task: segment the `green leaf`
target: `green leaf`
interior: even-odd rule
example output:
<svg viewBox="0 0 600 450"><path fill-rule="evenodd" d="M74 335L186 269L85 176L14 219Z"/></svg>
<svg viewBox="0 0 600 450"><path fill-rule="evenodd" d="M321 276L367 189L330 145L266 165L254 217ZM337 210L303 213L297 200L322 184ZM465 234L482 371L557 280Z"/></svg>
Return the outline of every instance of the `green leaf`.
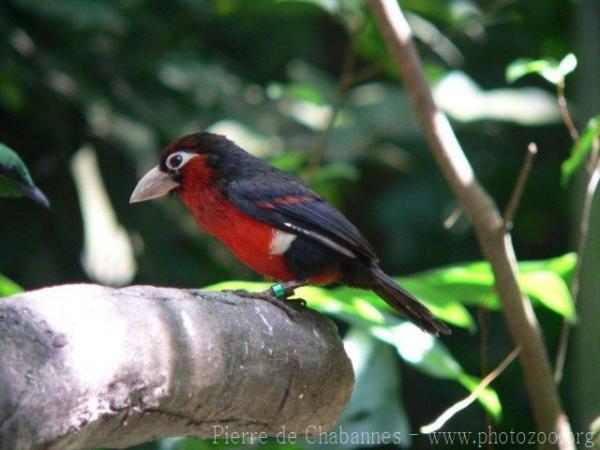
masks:
<svg viewBox="0 0 600 450"><path fill-rule="evenodd" d="M519 262L519 269L521 273L528 272L533 272L543 270L547 270L555 273L568 283L569 283L577 263L577 257L576 253L572 252L561 256L546 260L530 261Z"/></svg>
<svg viewBox="0 0 600 450"><path fill-rule="evenodd" d="M395 347L402 359L432 377L444 379L450 379L458 382L471 392L476 388L481 380L468 374L464 370L440 341L432 336L419 330L416 326L407 322L398 325L385 327L379 326L369 328L371 333L379 339ZM502 412L502 407L496 392L491 388L486 388L478 398L481 404L495 420L500 420Z"/></svg>
<svg viewBox="0 0 600 450"><path fill-rule="evenodd" d="M569 319L574 319L575 314L572 299L567 284L577 261L574 254L569 254L556 258L543 261L519 262L519 282L524 294L528 295L534 301ZM456 301L495 309L500 307L498 298L494 290L494 276L488 262L476 262L429 271L410 278L417 279L441 293L449 301Z"/></svg>
<svg viewBox="0 0 600 450"><path fill-rule="evenodd" d="M291 83L284 89L287 94L296 99L306 101L318 105L322 105L326 104L325 100L322 94L316 86L306 83Z"/></svg>
<svg viewBox="0 0 600 450"><path fill-rule="evenodd" d="M23 289L15 283L9 279L0 274L0 297L10 296L19 293L23 291Z"/></svg>
<svg viewBox="0 0 600 450"><path fill-rule="evenodd" d="M506 70L506 78L508 83L513 83L524 76L533 73L538 74L551 83L555 85L563 81L566 75L572 72L577 67L577 60L574 54L569 53L559 62L552 59L543 59L535 60L523 58L516 60L509 64Z"/></svg>
<svg viewBox="0 0 600 450"><path fill-rule="evenodd" d="M577 170L592 147L594 140L600 138L600 114L589 121L579 141L575 143L571 150L570 157L561 164L561 184L566 185L573 174Z"/></svg>
<svg viewBox="0 0 600 450"><path fill-rule="evenodd" d="M25 196L35 201L45 207L49 207L49 203L45 195L35 186L27 168L15 151L0 143L0 197L18 197Z"/></svg>
<svg viewBox="0 0 600 450"><path fill-rule="evenodd" d="M575 319L575 309L568 286L562 278L554 272L546 271L537 271L533 272L520 274L518 279L521 288L527 295L536 299L547 308L572 321Z"/></svg>
<svg viewBox="0 0 600 450"><path fill-rule="evenodd" d="M559 81L556 61L544 60L536 60L521 58L510 63L506 70L506 78L508 83L512 83L529 74L535 73L539 74L552 83L555 84Z"/></svg>
<svg viewBox="0 0 600 450"><path fill-rule="evenodd" d="M559 73L561 74L563 78L567 75L575 70L577 66L577 57L572 53L568 53L560 62L558 68Z"/></svg>

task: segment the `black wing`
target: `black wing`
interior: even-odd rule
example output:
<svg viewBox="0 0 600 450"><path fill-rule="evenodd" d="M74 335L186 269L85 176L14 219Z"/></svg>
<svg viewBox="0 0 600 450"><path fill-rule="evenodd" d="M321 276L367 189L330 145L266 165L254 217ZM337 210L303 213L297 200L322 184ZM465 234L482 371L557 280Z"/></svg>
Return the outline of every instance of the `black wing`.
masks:
<svg viewBox="0 0 600 450"><path fill-rule="evenodd" d="M353 258L360 256L377 261L374 251L368 242L348 219L297 178L274 169L268 173L261 173L254 177L231 180L224 189L224 194L234 205L250 216L269 224L273 227L299 235L320 243L346 256Z"/></svg>

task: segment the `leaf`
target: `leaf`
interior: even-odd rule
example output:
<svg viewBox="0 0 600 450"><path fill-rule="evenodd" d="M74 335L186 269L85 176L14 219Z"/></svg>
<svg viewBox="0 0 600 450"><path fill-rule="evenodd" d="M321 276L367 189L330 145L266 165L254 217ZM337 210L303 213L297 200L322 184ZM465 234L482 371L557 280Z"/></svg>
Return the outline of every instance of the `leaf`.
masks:
<svg viewBox="0 0 600 450"><path fill-rule="evenodd" d="M525 273L520 274L518 280L523 292L529 296L535 298L541 303L549 309L572 321L575 319L575 310L574 305L571 299L571 294L567 285L560 276L553 272L547 271L535 271L537 272Z"/></svg>
<svg viewBox="0 0 600 450"><path fill-rule="evenodd" d="M432 377L444 379L450 379L458 382L471 392L478 386L480 379L467 374L442 343L434 337L420 330L412 323L404 322L399 325L384 327L372 327L371 332L377 338L395 347L402 359ZM479 395L478 399L483 406L495 420L500 420L502 413L502 407L498 396L494 390L488 387Z"/></svg>
<svg viewBox="0 0 600 450"><path fill-rule="evenodd" d="M575 314L572 300L567 283L576 263L575 254L569 254L556 258L543 261L519 262L519 282L524 294L530 297L536 302L543 305L566 318L573 319ZM494 290L494 276L488 262L476 262L429 271L410 278L417 279L441 293L449 301L455 301L482 306L494 309L499 307L499 301Z"/></svg>
<svg viewBox="0 0 600 450"><path fill-rule="evenodd" d="M15 151L0 143L0 197L20 197L24 196L33 200L44 207L49 207L49 202L44 193L35 186L27 168Z"/></svg>
<svg viewBox="0 0 600 450"><path fill-rule="evenodd" d="M9 279L0 274L0 297L4 297L13 295L19 293L23 291L23 289L15 283Z"/></svg>
<svg viewBox="0 0 600 450"><path fill-rule="evenodd" d="M556 61L544 60L535 60L523 58L522 59L518 59L509 64L506 70L506 75L507 82L512 84L521 78L529 74L535 73L539 74L552 83L555 84L559 81L557 70L556 72L557 65Z"/></svg>
<svg viewBox="0 0 600 450"><path fill-rule="evenodd" d="M600 138L600 114L589 121L579 141L573 145L569 158L562 163L561 168L561 184L566 185L573 174L581 164L592 147L594 140Z"/></svg>
<svg viewBox="0 0 600 450"><path fill-rule="evenodd" d="M519 262L519 268L521 273L528 272L532 272L542 270L547 270L555 273L565 280L565 281L569 283L577 263L577 257L576 253L572 252L561 256L546 260Z"/></svg>
<svg viewBox="0 0 600 450"><path fill-rule="evenodd" d="M568 53L560 62L558 68L559 73L561 74L563 78L567 75L575 70L577 66L577 57L572 53Z"/></svg>
<svg viewBox="0 0 600 450"><path fill-rule="evenodd" d="M551 83L555 85L563 81L567 74L571 73L577 67L577 60L574 54L569 53L559 62L552 59L543 59L535 60L523 58L516 60L509 64L506 70L506 78L508 83L513 83L524 76L533 73L538 74Z"/></svg>

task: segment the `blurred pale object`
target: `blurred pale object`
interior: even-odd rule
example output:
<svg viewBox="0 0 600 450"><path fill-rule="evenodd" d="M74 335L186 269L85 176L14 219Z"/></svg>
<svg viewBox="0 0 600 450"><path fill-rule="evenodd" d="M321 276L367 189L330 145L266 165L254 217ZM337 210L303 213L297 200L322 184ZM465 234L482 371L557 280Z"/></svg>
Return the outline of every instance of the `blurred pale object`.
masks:
<svg viewBox="0 0 600 450"><path fill-rule="evenodd" d="M455 71L450 73L441 80L434 89L434 97L437 105L454 119L465 122L480 120L494 120L514 122L524 125L541 125L553 123L560 121L560 115L555 97L541 89L532 87L526 88L503 88L486 91L482 90L475 82L462 72Z"/></svg>
<svg viewBox="0 0 600 450"><path fill-rule="evenodd" d="M84 227L84 247L82 257L82 262L85 272L91 279L103 284L113 286L120 286L128 284L134 277L137 270L132 243L126 231L118 222L101 177L94 149L89 146L83 146L73 157L71 161L71 170L77 189Z"/></svg>
<svg viewBox="0 0 600 450"><path fill-rule="evenodd" d="M260 133L252 129L237 121L231 120L220 120L210 125L206 130L213 133L225 135L231 140L238 143L247 151L253 155L259 157L264 157L279 153L282 149L283 145L282 141L277 137L271 137ZM197 130L190 130L191 133Z"/></svg>

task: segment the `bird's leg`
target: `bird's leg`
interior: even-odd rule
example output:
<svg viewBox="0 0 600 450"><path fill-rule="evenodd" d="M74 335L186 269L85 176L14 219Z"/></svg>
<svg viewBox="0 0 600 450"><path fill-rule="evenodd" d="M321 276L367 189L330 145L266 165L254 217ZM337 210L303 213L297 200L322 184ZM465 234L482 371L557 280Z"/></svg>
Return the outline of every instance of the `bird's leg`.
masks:
<svg viewBox="0 0 600 450"><path fill-rule="evenodd" d="M297 302L302 306L306 306L306 302L303 298L293 299L288 298L294 294L295 289L304 286L309 283L305 281L298 281L295 280L276 284L271 287L271 288L263 292L267 293L269 292L277 298L283 300L287 300Z"/></svg>
<svg viewBox="0 0 600 450"><path fill-rule="evenodd" d="M229 291L240 297L252 299L257 299L269 302L280 308L292 319L298 314L298 310L288 303L288 298L289 296L293 295L295 289L307 284L306 282L292 281L286 282L273 285L271 288L261 292L250 292L243 290L233 290ZM290 301L297 302L302 306L306 306L306 301L302 299L291 299Z"/></svg>

